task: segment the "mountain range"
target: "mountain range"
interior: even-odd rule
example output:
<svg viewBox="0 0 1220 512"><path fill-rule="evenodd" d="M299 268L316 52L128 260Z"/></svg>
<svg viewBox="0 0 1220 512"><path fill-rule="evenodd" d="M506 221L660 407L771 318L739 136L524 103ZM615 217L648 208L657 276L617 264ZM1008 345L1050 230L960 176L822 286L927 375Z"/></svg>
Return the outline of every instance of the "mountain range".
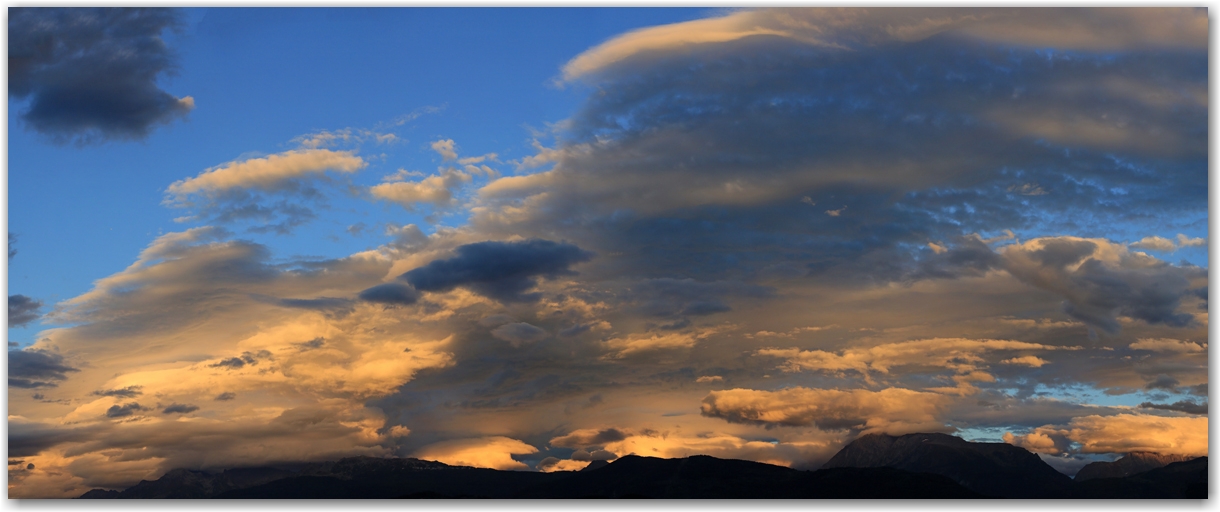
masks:
<svg viewBox="0 0 1220 512"><path fill-rule="evenodd" d="M592 464L583 470L548 473L498 470L451 465L418 459L358 457L280 467L236 468L214 473L176 468L154 481L143 481L122 491L93 489L80 497L85 499L230 498L763 498L942 498L1207 498L1207 457L1191 458L1136 452L1115 462L1089 464L1075 480L1056 471L1031 452L1005 443L978 443L943 434L912 434L901 436L865 435L847 445L819 470L807 471L743 460L721 459L702 455L673 459L628 455L608 463Z"/></svg>

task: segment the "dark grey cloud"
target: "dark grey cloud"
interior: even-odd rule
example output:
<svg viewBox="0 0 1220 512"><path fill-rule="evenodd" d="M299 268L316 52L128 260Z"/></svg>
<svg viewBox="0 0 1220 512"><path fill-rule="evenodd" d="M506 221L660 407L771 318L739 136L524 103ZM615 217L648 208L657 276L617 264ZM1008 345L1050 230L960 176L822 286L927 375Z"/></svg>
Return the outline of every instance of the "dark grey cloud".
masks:
<svg viewBox="0 0 1220 512"><path fill-rule="evenodd" d="M353 309L354 301L345 298L323 297L307 299L281 298L252 295L253 298L262 302L273 304L283 307L295 309L302 309L325 312L331 314L342 316L350 313Z"/></svg>
<svg viewBox="0 0 1220 512"><path fill-rule="evenodd" d="M1180 382L1175 378L1168 375L1160 375L1146 384L1145 389L1152 390L1159 389L1174 392L1180 386Z"/></svg>
<svg viewBox="0 0 1220 512"><path fill-rule="evenodd" d="M8 457L27 457L36 455L46 449L65 442L71 442L86 439L100 431L103 427L98 425L78 427L65 427L61 425L54 424L11 421L9 426L8 447Z"/></svg>
<svg viewBox="0 0 1220 512"><path fill-rule="evenodd" d="M19 294L8 296L8 325L11 327L20 327L36 320L41 316L37 311L44 305L41 301Z"/></svg>
<svg viewBox="0 0 1220 512"><path fill-rule="evenodd" d="M735 281L721 281L703 282L692 279L659 278L645 280L631 286L627 293L633 296L641 312L651 316L671 317L676 316L702 316L730 311L732 309L725 301L726 297L765 298L773 296L774 292L772 288Z"/></svg>
<svg viewBox="0 0 1220 512"><path fill-rule="evenodd" d="M224 359L214 364L208 365L211 367L231 369L236 369L241 368L247 365L257 365L260 360L269 359L272 354L266 350L261 350L257 353L249 352L243 352L241 356Z"/></svg>
<svg viewBox="0 0 1220 512"><path fill-rule="evenodd" d="M8 233L8 257L10 260L17 254L17 250L15 247L16 235L12 233Z"/></svg>
<svg viewBox="0 0 1220 512"><path fill-rule="evenodd" d="M419 298L419 293L415 289L408 285L401 283L386 283L363 290L359 295L360 300L392 306L410 305L416 303Z"/></svg>
<svg viewBox="0 0 1220 512"><path fill-rule="evenodd" d="M178 98L159 88L157 80L172 73L176 65L176 57L161 37L166 30L179 30L183 25L180 10L161 8L11 8L9 12L9 94L12 99L30 101L19 116L28 126L58 142L86 143L120 139L143 139L158 125L183 117L193 108L193 100Z"/></svg>
<svg viewBox="0 0 1220 512"><path fill-rule="evenodd" d="M909 281L932 278L953 278L982 275L989 270L1002 267L1002 258L993 251L991 247L976 237L957 237L956 243L943 248L942 253L930 248L921 253L913 271L904 278Z"/></svg>
<svg viewBox="0 0 1220 512"><path fill-rule="evenodd" d="M567 435L554 438L550 442L551 446L582 449L586 448L603 446L608 443L621 441L634 434L633 432L617 428L612 427L593 431L594 432L584 431L574 432Z"/></svg>
<svg viewBox="0 0 1220 512"><path fill-rule="evenodd" d="M185 414L199 410L198 406L186 404L179 404L175 403L163 409L162 414Z"/></svg>
<svg viewBox="0 0 1220 512"><path fill-rule="evenodd" d="M1178 311L1182 299L1193 296L1192 280L1206 280L1207 270L1187 264L1179 266L1136 254L1123 255L1116 261L1105 261L1091 256L1102 242L1065 238L1042 239L1040 248L1011 248L1005 252L1004 269L1025 282L1058 293L1064 297L1064 312L1091 325L1113 334L1121 330L1116 316L1126 316L1154 324L1182 327L1193 325L1195 319L1188 313Z"/></svg>
<svg viewBox="0 0 1220 512"><path fill-rule="evenodd" d="M576 274L569 267L592 259L593 254L572 244L539 239L531 239L517 242L480 242L457 247L453 258L438 260L405 273L399 278L411 284L416 290L431 292L445 292L460 286L501 302L531 302L541 297L538 293L526 293L537 285L537 278L552 278Z"/></svg>
<svg viewBox="0 0 1220 512"><path fill-rule="evenodd" d="M118 418L131 416L138 412L146 410L148 409L142 406L138 403L132 402L127 404L111 406L104 415L109 418Z"/></svg>
<svg viewBox="0 0 1220 512"><path fill-rule="evenodd" d="M142 386L135 385L123 388L104 390L98 390L93 392L92 395L97 396L105 396L127 398L131 398L142 395Z"/></svg>
<svg viewBox="0 0 1220 512"><path fill-rule="evenodd" d="M520 322L518 323L511 323L502 325L492 330L491 333L495 338L508 342L514 346L519 346L523 344L539 341L549 337L549 333L545 330L528 323Z"/></svg>
<svg viewBox="0 0 1220 512"><path fill-rule="evenodd" d="M1009 228L1026 237L1063 232L1122 241L1137 227L1152 231L1206 220L1206 106L1183 91L1206 90L1206 55L1194 49L1108 53L1056 52L942 36L898 44L854 45L851 51L817 48L785 38L761 36L720 44L701 44L661 57L624 61L593 78L598 91L556 136L555 166L536 187L500 188L484 193L491 203L519 207L521 199L542 190L563 192L531 197L531 215L501 224L492 216L475 216L474 225L508 235L529 228L560 235L600 254L616 255L606 274L691 277L701 281L811 278L871 282L909 279L916 270L929 277L985 272L995 259L975 245L940 255L930 254L928 242L948 243L974 232L993 234ZM1071 135L1073 123L1098 128L1076 139L1038 133L1040 122ZM795 11L784 15L820 24L816 15ZM1132 143L1154 136L1166 138L1161 145Z"/></svg>
<svg viewBox="0 0 1220 512"><path fill-rule="evenodd" d="M1140 408L1146 408L1162 410L1185 412L1185 413L1197 415L1208 415L1208 402L1197 403L1189 400L1182 400L1171 404L1160 404L1149 402L1144 402L1139 405Z"/></svg>
<svg viewBox="0 0 1220 512"><path fill-rule="evenodd" d="M320 348L325 345L325 338L321 337L317 337L309 341L300 343L293 344L301 351L305 351Z"/></svg>
<svg viewBox="0 0 1220 512"><path fill-rule="evenodd" d="M9 350L8 355L8 381L10 387L24 388L57 387L57 381L67 380L67 373L80 371L66 364L62 355L42 350Z"/></svg>
<svg viewBox="0 0 1220 512"><path fill-rule="evenodd" d="M227 401L235 399L237 395L232 392L223 392L214 398L215 401Z"/></svg>
<svg viewBox="0 0 1220 512"><path fill-rule="evenodd" d="M494 327L513 322L516 320L513 317L502 314L495 314L481 318L478 322L479 325L486 327Z"/></svg>

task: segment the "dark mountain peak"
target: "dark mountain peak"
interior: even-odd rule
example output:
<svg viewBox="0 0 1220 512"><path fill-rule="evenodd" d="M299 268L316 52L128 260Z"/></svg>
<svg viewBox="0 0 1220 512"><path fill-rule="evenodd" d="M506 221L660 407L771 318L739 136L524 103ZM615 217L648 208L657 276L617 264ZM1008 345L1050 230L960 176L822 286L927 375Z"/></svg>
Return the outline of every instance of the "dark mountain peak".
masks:
<svg viewBox="0 0 1220 512"><path fill-rule="evenodd" d="M1173 463L1188 461L1197 458L1193 456L1136 451L1132 452L1113 462L1093 462L1083 467L1074 478L1078 482L1101 478L1119 478L1137 474L1163 467Z"/></svg>
<svg viewBox="0 0 1220 512"><path fill-rule="evenodd" d="M93 489L81 495L78 499L115 499L119 497L120 491L103 489L97 488L98 489Z"/></svg>
<svg viewBox="0 0 1220 512"><path fill-rule="evenodd" d="M580 470L582 472L586 472L595 470L609 465L609 462L604 460L597 460L590 463L590 464Z"/></svg>
<svg viewBox="0 0 1220 512"><path fill-rule="evenodd" d="M973 491L989 496L1022 498L1059 496L1067 492L1071 479L1055 470L1034 454L1024 449L1005 443L988 443L970 442L955 436L937 433L916 433L897 436L874 434L862 436L846 446L826 463L822 468L873 468L888 467L915 472L930 473L945 476Z"/></svg>
<svg viewBox="0 0 1220 512"><path fill-rule="evenodd" d="M1207 456L1184 461L1170 463L1161 467L1123 477L1103 477L1076 481L1076 497L1087 498L1186 499L1208 499Z"/></svg>

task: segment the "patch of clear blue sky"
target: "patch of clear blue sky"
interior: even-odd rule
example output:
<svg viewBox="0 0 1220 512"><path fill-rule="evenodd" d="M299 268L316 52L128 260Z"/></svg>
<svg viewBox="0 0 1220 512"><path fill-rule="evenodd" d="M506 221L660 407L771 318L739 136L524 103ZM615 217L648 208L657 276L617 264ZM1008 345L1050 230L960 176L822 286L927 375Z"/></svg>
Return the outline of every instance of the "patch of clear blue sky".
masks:
<svg viewBox="0 0 1220 512"><path fill-rule="evenodd" d="M18 235L18 255L9 262L9 294L25 294L50 305L88 291L94 281L125 269L156 236L193 226L172 221L184 212L161 205L167 185L228 161L292 149L294 137L321 130L373 128L429 106L445 106L440 111L391 130L407 141L392 147L364 146L361 155L388 154L356 175L356 184L371 185L400 168L433 174L441 160L427 145L436 139L453 138L467 157L495 151L505 161L531 154L530 130L571 116L588 92L580 87L557 88L551 85L564 63L591 47L629 30L705 17L714 12L707 9L458 9L392 8L364 9L188 9L186 31L166 38L181 56L177 75L162 80L163 88L177 96L193 96L197 106L188 119L160 127L146 140L81 147L52 145L20 125L21 102L9 102L9 231ZM339 257L376 246L388 239L379 231L385 223L415 223L430 232L422 217L390 204L372 204L338 195L318 219L286 236L239 233L239 237L270 245L275 256ZM45 325L9 329L10 340L26 346ZM344 228L360 221L371 228L362 236L351 236ZM441 224L458 225L462 219L442 219ZM510 174L512 165L497 166Z"/></svg>

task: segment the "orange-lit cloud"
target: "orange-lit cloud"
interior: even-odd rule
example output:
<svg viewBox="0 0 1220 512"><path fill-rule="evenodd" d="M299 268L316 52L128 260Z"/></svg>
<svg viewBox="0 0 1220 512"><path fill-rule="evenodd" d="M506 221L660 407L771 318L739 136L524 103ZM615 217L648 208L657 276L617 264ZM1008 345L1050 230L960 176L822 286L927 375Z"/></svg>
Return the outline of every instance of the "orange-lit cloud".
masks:
<svg viewBox="0 0 1220 512"><path fill-rule="evenodd" d="M749 423L770 426L815 426L827 430L853 430L869 433L879 432L894 435L916 432L937 432L951 430L945 424L943 415L952 398L941 394L920 392L898 388L889 388L874 392L862 389L849 390L815 389L795 387L776 391L766 391L747 389L734 389L711 392L703 401L701 408L702 415L721 418L734 423Z"/></svg>
<svg viewBox="0 0 1220 512"><path fill-rule="evenodd" d="M350 151L334 151L323 149L302 149L289 151L264 157L232 162L206 170L195 177L177 181L168 187L167 192L175 203L183 203L190 195L215 193L242 188L273 189L286 181L312 175L319 175L329 170L350 173L364 168L368 163Z"/></svg>
<svg viewBox="0 0 1220 512"><path fill-rule="evenodd" d="M1111 416L1092 415L1074 418L1066 427L1044 426L1020 436L1009 433L1004 434L1004 441L1036 452L1054 454L1064 453L1070 450L1085 453L1126 453L1139 451L1196 456L1208 455L1208 417L1173 417L1138 414L1119 414ZM1069 447L1068 442L1080 444L1077 451Z"/></svg>
<svg viewBox="0 0 1220 512"><path fill-rule="evenodd" d="M536 448L516 439L500 436L445 441L427 445L411 455L416 458L437 461L452 465L480 467L504 470L527 470L529 466L513 459L511 455L525 455L538 452Z"/></svg>

